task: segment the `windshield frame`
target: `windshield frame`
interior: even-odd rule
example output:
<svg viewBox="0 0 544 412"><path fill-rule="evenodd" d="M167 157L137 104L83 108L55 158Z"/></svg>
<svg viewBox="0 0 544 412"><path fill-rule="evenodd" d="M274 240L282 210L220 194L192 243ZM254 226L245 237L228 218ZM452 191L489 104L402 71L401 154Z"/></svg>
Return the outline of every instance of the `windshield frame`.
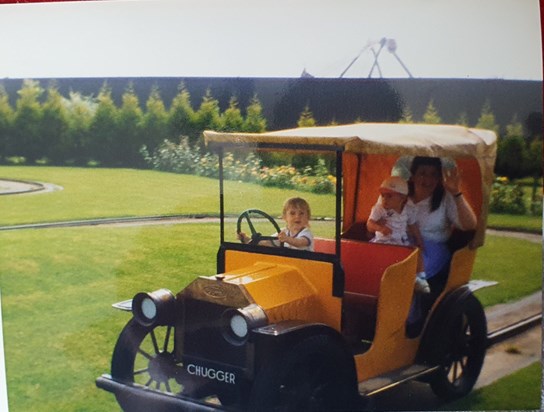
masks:
<svg viewBox="0 0 544 412"><path fill-rule="evenodd" d="M336 175L335 202L335 254L340 260L341 250L342 212L342 202L343 158L344 148L340 146L316 145L284 144L266 143L258 143L216 142L209 142L208 146L210 150L216 153L218 157L219 167L218 171L219 189L220 236L220 243L222 246L225 242L225 217L224 164L224 153L229 149L233 150L260 151L264 150L271 151L275 150L282 151L291 151L304 152L316 154L321 153L334 153L336 157L335 171Z"/></svg>

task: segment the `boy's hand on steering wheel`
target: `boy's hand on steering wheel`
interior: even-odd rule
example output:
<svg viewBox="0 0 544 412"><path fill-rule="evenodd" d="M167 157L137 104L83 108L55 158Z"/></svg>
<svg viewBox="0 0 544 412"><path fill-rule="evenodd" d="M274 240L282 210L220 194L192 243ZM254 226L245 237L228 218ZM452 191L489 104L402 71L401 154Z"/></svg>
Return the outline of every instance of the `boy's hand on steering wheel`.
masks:
<svg viewBox="0 0 544 412"><path fill-rule="evenodd" d="M244 244L248 243L250 239L248 237L244 232L237 232L237 236L238 240L239 240Z"/></svg>

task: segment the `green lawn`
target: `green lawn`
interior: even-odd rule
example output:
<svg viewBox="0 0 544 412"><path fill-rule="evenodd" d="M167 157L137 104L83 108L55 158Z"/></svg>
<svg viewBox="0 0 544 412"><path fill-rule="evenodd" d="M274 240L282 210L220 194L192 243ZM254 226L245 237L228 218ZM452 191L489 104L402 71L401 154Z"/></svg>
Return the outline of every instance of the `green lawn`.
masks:
<svg viewBox="0 0 544 412"><path fill-rule="evenodd" d="M488 235L484 246L479 249L472 277L474 279L498 281L499 285L479 290L476 294L484 306L508 302L538 291L542 289L542 244L504 237Z"/></svg>
<svg viewBox="0 0 544 412"><path fill-rule="evenodd" d="M523 231L535 233L542 233L542 216L520 215L491 214L490 214L488 217L488 227L497 229L518 231Z"/></svg>
<svg viewBox="0 0 544 412"><path fill-rule="evenodd" d="M26 180L52 183L62 186L64 190L48 193L28 195L3 196L0 205L0 226L5 225L111 217L190 214L208 214L217 215L219 210L219 185L217 179L145 170L121 169L100 169L37 167L22 167L0 166L0 178ZM297 191L268 188L257 185L230 181L226 183L225 192L230 196L225 200L226 213L237 214L248 207L257 207L276 214L281 214L281 206L286 198L301 194ZM334 196L303 193L304 197L311 203L313 216L334 216Z"/></svg>
<svg viewBox="0 0 544 412"><path fill-rule="evenodd" d="M442 410L448 411L487 410L499 410L503 411L510 410L541 410L542 406L541 401L541 387L538 383L542 382L542 366L539 362L532 365L503 378L488 386L477 390L460 400L445 406Z"/></svg>
<svg viewBox="0 0 544 412"><path fill-rule="evenodd" d="M117 410L113 396L95 388L94 381L99 374L110 371L109 364L116 338L130 315L110 308L112 303L130 298L138 291L167 287L176 292L197 275L210 275L215 273L215 260L218 232L216 225L195 225L136 228L90 228L35 230L0 233L0 255L10 256L9 260L3 259L0 271L7 376L10 411L108 411ZM195 238L210 240L192 248Z"/></svg>
<svg viewBox="0 0 544 412"><path fill-rule="evenodd" d="M0 205L0 226L7 225L107 217L190 214L207 214L218 215L218 181L214 179L146 170L120 169L97 169L54 167L0 166L0 178L26 180L52 183L62 186L64 190L47 194L18 196L3 196ZM296 191L262 187L258 185L235 182L226 182L225 192L230 196L225 203L227 213L236 214L247 207L257 207L279 215L284 198L302 194ZM542 216L516 216L491 214L487 222L490 227L541 233L542 223ZM313 216L334 216L333 196L302 193L311 205Z"/></svg>

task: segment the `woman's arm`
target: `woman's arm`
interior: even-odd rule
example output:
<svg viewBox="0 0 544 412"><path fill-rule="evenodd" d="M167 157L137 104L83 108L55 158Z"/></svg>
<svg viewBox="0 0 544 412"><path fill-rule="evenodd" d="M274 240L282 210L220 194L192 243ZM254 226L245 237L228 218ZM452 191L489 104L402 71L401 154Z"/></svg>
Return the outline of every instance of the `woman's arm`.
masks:
<svg viewBox="0 0 544 412"><path fill-rule="evenodd" d="M473 210L460 191L460 177L457 168L443 170L443 184L445 189L453 196L457 210L459 222L462 230L472 230L476 228L477 224L477 218Z"/></svg>

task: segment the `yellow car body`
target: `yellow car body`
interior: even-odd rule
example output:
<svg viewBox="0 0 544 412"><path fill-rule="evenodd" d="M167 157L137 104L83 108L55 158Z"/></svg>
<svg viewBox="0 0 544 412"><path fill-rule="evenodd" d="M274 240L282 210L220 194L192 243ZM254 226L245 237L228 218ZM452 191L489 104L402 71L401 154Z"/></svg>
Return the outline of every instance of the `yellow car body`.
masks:
<svg viewBox="0 0 544 412"><path fill-rule="evenodd" d="M208 147L221 155L228 150L273 150L333 152L337 157L337 190L336 235L334 239L315 239L315 251L311 252L229 242L224 239L224 208L221 203L221 245L219 250L217 274L199 277L175 296L168 291L138 294L132 301L133 318L121 334L114 352L111 374L97 380L99 386L114 393L123 408L132 409L137 406L170 405L175 409L265 409L268 401L275 408L290 410L353 405L354 394L368 395L390 387L395 383L425 375L431 376L433 390L442 396L458 396L470 390L478 375L485 350L486 329L484 312L468 287L478 247L484 243L486 223L496 149L496 138L493 132L448 125L355 124L342 126L302 128L260 134L204 132ZM391 173L401 157L416 155L453 158L463 178L462 192L478 214L478 226L475 232L461 237L454 250L447 284L427 315L423 329L415 335L407 333L406 324L414 297L414 286L419 249L412 247L368 243L365 225L381 181ZM449 350L466 350L455 346L458 339L466 345L465 336L475 335L477 357L465 353L458 362L469 362L465 376L448 382ZM146 357L149 366L136 372L138 349L149 335L153 336L155 355ZM154 329L160 327L168 328L163 350L155 341ZM139 374L150 375L148 383L138 383ZM224 186L220 183L220 198L222 202ZM208 402L214 395L220 402ZM175 345L169 349L171 334ZM320 382L307 384L315 378Z"/></svg>

